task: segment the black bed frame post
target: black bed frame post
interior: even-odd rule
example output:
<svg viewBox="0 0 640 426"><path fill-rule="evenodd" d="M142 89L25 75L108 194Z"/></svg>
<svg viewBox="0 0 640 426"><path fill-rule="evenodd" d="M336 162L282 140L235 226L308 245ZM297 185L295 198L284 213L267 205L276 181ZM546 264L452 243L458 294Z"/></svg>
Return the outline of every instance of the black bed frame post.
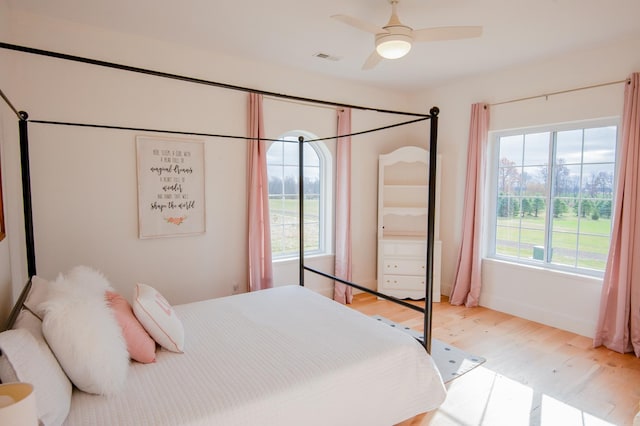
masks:
<svg viewBox="0 0 640 426"><path fill-rule="evenodd" d="M19 131L21 168L24 216L25 234L27 258L27 266L29 278L36 274L35 247L33 225L32 204L30 178L29 147L28 138L28 114L20 110Z"/></svg>
<svg viewBox="0 0 640 426"><path fill-rule="evenodd" d="M298 136L298 145L299 183L299 285L304 287L304 164L303 159L304 136Z"/></svg>
<svg viewBox="0 0 640 426"><path fill-rule="evenodd" d="M431 351L431 336L433 289L433 266L434 244L435 216L436 186L437 156L437 143L438 119L439 109L434 106L430 111L431 116L430 123L429 171L427 231L427 260L426 258L427 271L425 293L425 304L424 327L423 337L425 348L430 355Z"/></svg>

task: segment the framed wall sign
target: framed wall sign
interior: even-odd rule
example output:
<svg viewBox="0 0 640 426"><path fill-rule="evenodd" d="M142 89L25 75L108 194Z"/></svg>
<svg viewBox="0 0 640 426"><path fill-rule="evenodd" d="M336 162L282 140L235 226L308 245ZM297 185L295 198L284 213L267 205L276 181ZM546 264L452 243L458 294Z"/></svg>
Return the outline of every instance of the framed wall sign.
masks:
<svg viewBox="0 0 640 426"><path fill-rule="evenodd" d="M139 238L149 238L194 235L205 233L204 151L204 145L202 141L143 136L136 136L138 188Z"/></svg>

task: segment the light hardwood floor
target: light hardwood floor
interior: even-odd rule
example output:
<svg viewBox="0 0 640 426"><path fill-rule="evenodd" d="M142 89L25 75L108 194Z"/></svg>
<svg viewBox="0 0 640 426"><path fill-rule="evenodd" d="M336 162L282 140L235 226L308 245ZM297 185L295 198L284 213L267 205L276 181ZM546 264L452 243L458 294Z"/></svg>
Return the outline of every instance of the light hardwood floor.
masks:
<svg viewBox="0 0 640 426"><path fill-rule="evenodd" d="M432 331L432 337L487 359L484 364L449 383L447 399L439 409L403 422L400 426L455 425L564 426L631 425L640 401L640 359L630 354L623 355L604 348L592 349L592 339L481 307L469 308L451 305L445 300L434 304ZM357 294L351 307L369 315L377 314L422 331L422 315L367 294Z"/></svg>

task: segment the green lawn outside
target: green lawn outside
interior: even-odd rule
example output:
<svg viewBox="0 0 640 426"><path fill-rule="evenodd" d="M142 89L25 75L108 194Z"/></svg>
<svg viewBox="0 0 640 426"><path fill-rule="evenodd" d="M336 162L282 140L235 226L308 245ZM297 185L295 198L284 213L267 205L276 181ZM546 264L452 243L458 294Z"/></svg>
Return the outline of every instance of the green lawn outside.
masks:
<svg viewBox="0 0 640 426"><path fill-rule="evenodd" d="M593 220L589 218L579 218L573 215L565 215L551 220L554 231L552 235L552 263L600 270L604 270L608 253L611 224L611 219L600 218L599 220ZM533 260L533 246L544 246L544 231L545 217L542 215L537 217L529 216L522 217L498 218L496 232L496 250L497 254ZM577 253L576 248L577 237L578 241ZM578 225L580 234L578 235Z"/></svg>
<svg viewBox="0 0 640 426"><path fill-rule="evenodd" d="M297 220L298 213L299 201L296 199L269 199L269 203L270 211L274 212L276 210L280 211L284 214L294 216ZM304 207L305 215L318 215L319 209L319 199L304 199Z"/></svg>
<svg viewBox="0 0 640 426"><path fill-rule="evenodd" d="M299 201L295 200L269 199L271 231L272 251L275 256L284 254L295 253L298 251L299 233L298 221L299 211ZM305 224L305 250L310 250L319 249L319 236L320 232L319 221L319 199L306 199L304 202Z"/></svg>

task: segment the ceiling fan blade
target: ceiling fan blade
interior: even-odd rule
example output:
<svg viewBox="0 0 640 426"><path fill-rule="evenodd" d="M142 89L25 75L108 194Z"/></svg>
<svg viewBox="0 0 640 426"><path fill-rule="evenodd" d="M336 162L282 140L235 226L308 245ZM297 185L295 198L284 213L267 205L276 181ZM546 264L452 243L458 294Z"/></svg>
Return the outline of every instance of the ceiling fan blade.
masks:
<svg viewBox="0 0 640 426"><path fill-rule="evenodd" d="M414 41L437 41L454 40L479 37L482 35L483 28L480 26L452 26L448 27L441 27L427 28L413 31L412 34Z"/></svg>
<svg viewBox="0 0 640 426"><path fill-rule="evenodd" d="M370 23L350 16L344 15L332 15L331 18L338 20L351 26L361 30L367 32L374 34L384 33L388 31L376 25Z"/></svg>
<svg viewBox="0 0 640 426"><path fill-rule="evenodd" d="M379 64L383 59L378 53L374 50L369 56L365 62L362 67L362 70L369 70L373 68Z"/></svg>

